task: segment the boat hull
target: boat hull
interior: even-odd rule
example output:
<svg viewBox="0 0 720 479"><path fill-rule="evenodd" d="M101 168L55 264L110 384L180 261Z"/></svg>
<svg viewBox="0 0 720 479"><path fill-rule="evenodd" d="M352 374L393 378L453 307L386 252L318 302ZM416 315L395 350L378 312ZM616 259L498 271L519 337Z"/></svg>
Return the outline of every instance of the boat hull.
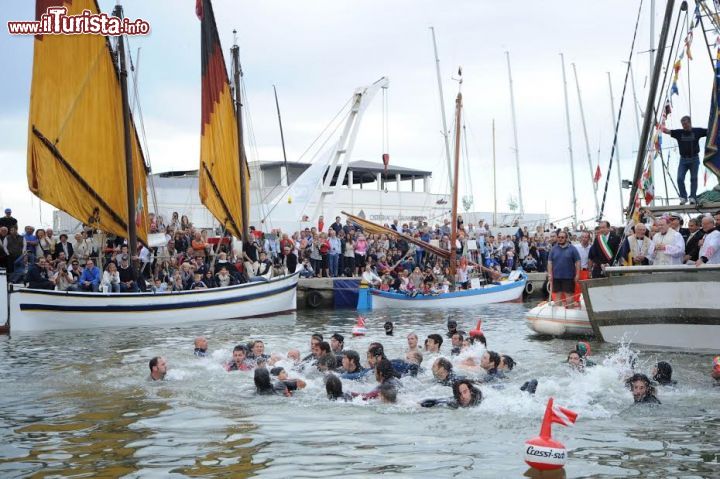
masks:
<svg viewBox="0 0 720 479"><path fill-rule="evenodd" d="M644 345L695 350L716 350L720 333L720 309L717 302L720 297L720 268L683 266L634 268L631 273L621 268L608 268L611 274L626 272L624 276L616 276L583 282L583 293L589 318L596 335L603 340L611 343L630 342Z"/></svg>
<svg viewBox="0 0 720 479"><path fill-rule="evenodd" d="M230 319L263 316L296 310L297 274L265 281L214 289L165 293L117 293L113 294L43 291L24 288L10 290L9 297L10 333L20 332L75 329L176 325L222 319Z"/></svg>
<svg viewBox="0 0 720 479"><path fill-rule="evenodd" d="M543 302L525 314L528 327L533 331L539 334L563 337L564 336L593 336L594 332L590 323L587 312L584 308L566 308L555 304L551 302Z"/></svg>
<svg viewBox="0 0 720 479"><path fill-rule="evenodd" d="M372 290L370 293L372 297L371 304L372 309L409 308L431 309L440 308L462 308L517 300L521 298L528 278L524 277L514 282L461 291L452 293L444 293L437 295L424 295L410 296L400 293L383 292L378 290Z"/></svg>

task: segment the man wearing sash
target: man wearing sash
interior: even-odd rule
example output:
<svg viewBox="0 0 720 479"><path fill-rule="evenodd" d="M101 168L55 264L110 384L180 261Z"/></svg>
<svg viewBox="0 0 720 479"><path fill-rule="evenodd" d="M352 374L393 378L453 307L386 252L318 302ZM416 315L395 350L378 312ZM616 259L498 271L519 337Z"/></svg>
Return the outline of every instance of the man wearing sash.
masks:
<svg viewBox="0 0 720 479"><path fill-rule="evenodd" d="M656 224L658 231L653 238L655 249L653 261L653 265L677 265L682 264L685 252L685 243L680 233L669 227L668 221L664 217L657 220Z"/></svg>
<svg viewBox="0 0 720 479"><path fill-rule="evenodd" d="M613 263L620 244L620 238L611 231L610 223L607 221L600 221L595 239L589 253L589 266L591 270L591 278L599 278L605 276L605 267Z"/></svg>
<svg viewBox="0 0 720 479"><path fill-rule="evenodd" d="M624 241L621 247L618 255L620 263L624 266L634 266L649 265L649 258L653 256L654 252L654 244L652 240L646 236L647 228L644 223L638 223L633 228L633 234L628 236Z"/></svg>

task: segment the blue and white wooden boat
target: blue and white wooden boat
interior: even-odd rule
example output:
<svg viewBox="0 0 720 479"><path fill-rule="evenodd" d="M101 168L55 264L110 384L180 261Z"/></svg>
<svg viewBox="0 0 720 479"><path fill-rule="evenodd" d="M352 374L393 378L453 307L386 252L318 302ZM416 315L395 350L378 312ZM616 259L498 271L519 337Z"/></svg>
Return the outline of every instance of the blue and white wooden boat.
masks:
<svg viewBox="0 0 720 479"><path fill-rule="evenodd" d="M298 274L278 277L268 281L256 282L233 286L200 290L160 293L96 293L51 291L26 288L15 285L8 287L6 272L0 269L0 324L9 324L11 334L18 332L119 327L141 327L172 326L217 320L266 316L295 310Z"/></svg>
<svg viewBox="0 0 720 479"><path fill-rule="evenodd" d="M386 292L375 289L366 290L368 295L368 302L366 306L373 310L391 308L447 308L470 307L489 304L513 301L520 299L524 291L528 279L526 273L522 273L515 279L509 279L501 281L497 284L491 284L472 289L433 295L424 295L420 294L413 296L402 293L392 292Z"/></svg>

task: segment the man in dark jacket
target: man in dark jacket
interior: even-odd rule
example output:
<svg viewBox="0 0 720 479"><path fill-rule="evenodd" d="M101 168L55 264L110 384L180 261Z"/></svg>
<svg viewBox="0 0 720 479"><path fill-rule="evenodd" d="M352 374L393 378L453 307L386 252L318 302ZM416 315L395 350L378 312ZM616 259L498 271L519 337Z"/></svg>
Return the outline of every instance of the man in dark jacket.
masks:
<svg viewBox="0 0 720 479"><path fill-rule="evenodd" d="M10 228L14 226L17 227L18 222L16 221L18 220L13 217L12 216L12 212L10 208L6 208L5 211L5 216L1 218L0 219L0 227L4 226L10 230Z"/></svg>
<svg viewBox="0 0 720 479"><path fill-rule="evenodd" d="M54 280L50 280L50 274L47 267L48 267L45 258L40 257L35 264L30 267L27 274L27 281L30 288L37 289L53 290L55 286Z"/></svg>
<svg viewBox="0 0 720 479"><path fill-rule="evenodd" d="M591 277L596 278L605 277L604 266L612 265L615 260L620 244L620 239L615 233L611 231L611 227L609 221L600 221L594 241L589 252L589 266L592 272Z"/></svg>
<svg viewBox="0 0 720 479"><path fill-rule="evenodd" d="M298 262L298 257L294 254L289 246L283 247L283 263L287 270L288 274L292 274L296 271Z"/></svg>
<svg viewBox="0 0 720 479"><path fill-rule="evenodd" d="M65 258L69 261L74 254L74 249L72 244L68 240L68 235L63 233L59 236L60 242L56 243L53 258L56 259L61 252L65 252Z"/></svg>
<svg viewBox="0 0 720 479"><path fill-rule="evenodd" d="M7 262L8 266L8 275L14 271L14 265L18 258L19 258L23 255L24 249L23 238L18 233L17 225L10 227L6 243L8 254L8 258Z"/></svg>

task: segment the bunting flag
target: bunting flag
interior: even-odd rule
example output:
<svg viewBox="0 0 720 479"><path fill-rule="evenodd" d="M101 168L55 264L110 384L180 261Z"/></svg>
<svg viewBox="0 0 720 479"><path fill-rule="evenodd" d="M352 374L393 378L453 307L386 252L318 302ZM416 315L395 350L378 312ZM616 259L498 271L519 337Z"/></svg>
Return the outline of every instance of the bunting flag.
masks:
<svg viewBox="0 0 720 479"><path fill-rule="evenodd" d="M596 184L599 182L602 176L601 171L599 164L598 164L596 168L596 169L593 180Z"/></svg>
<svg viewBox="0 0 720 479"><path fill-rule="evenodd" d="M689 60L693 60L692 54L690 49L692 44L693 38L693 32L694 31L690 30L687 35L685 41L685 51Z"/></svg>
<svg viewBox="0 0 720 479"><path fill-rule="evenodd" d="M201 102L201 129L199 183L199 190L201 201L226 230L236 237L241 237L243 229L242 199L241 194L245 196L246 204L249 205L249 174L246 163L239 153L239 141L235 109L227 72L211 1L207 0L197 0L195 11L201 22L201 67L202 79ZM241 185L240 167L246 169L246 184Z"/></svg>
<svg viewBox="0 0 720 479"><path fill-rule="evenodd" d="M720 131L719 127L720 119L720 47L717 52L717 56L715 70L715 79L709 118L707 139L705 149L703 163L705 167L716 175L720 182L720 149L718 146L720 143Z"/></svg>
<svg viewBox="0 0 720 479"><path fill-rule="evenodd" d="M653 167L653 163L652 158L649 158L647 167L643 173L641 182L642 180L641 188L644 193L644 198L647 205L649 205L653 201L654 197L654 191L653 172L652 174Z"/></svg>

